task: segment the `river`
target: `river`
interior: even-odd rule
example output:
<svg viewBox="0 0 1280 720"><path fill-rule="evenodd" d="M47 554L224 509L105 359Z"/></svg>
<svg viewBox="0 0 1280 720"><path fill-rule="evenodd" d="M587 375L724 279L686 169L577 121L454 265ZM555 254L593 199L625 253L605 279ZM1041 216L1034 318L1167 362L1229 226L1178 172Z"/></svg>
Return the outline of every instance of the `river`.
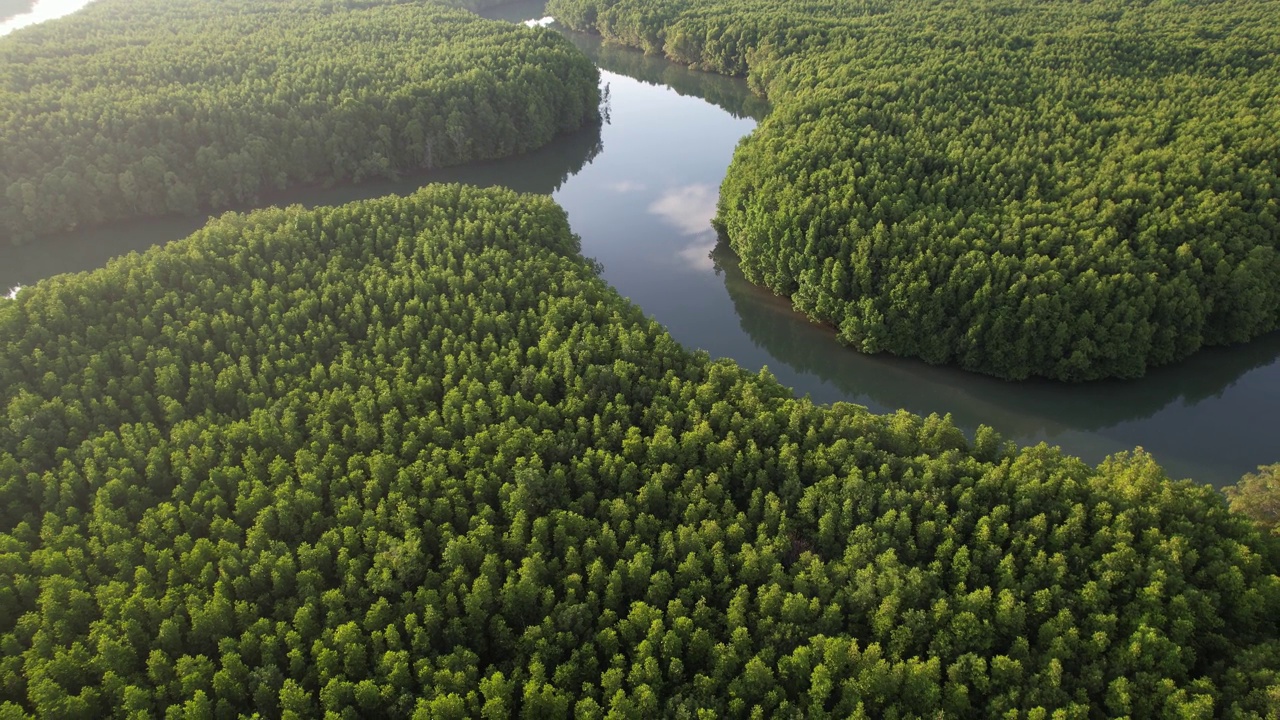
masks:
<svg viewBox="0 0 1280 720"><path fill-rule="evenodd" d="M1140 381L1069 385L1047 382L1007 382L910 360L857 354L839 345L829 329L810 323L780 299L742 279L732 252L718 245L710 224L720 183L737 142L768 109L738 81L691 71L633 51L603 45L590 36L566 34L598 63L610 92L610 121L518 158L438 171L396 181L293 191L265 199L272 203L333 204L390 193L408 193L425 182L446 181L507 185L522 191L549 193L566 209L586 255L601 261L606 279L666 327L682 343L755 370L765 365L780 381L820 402L849 401L883 412L903 407L918 414L947 414L970 435L983 422L1021 445L1046 441L1094 463L1108 454L1141 446L1152 452L1174 478L1188 477L1222 486L1260 464L1280 461L1277 431L1266 419L1280 407L1280 332L1240 347L1209 349L1178 365L1156 370ZM202 219L168 218L70 234L28 247L0 249L0 290L51 275L99 267L111 257L185 236L202 224ZM543 17L540 3L507 6L487 14L514 21Z"/></svg>

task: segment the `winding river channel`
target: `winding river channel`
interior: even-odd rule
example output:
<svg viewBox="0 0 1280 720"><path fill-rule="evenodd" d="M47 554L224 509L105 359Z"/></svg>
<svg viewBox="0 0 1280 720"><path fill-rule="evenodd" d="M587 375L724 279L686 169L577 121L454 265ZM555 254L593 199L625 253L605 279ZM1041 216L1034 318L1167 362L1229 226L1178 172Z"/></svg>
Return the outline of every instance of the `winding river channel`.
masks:
<svg viewBox="0 0 1280 720"><path fill-rule="evenodd" d="M268 203L334 204L391 193L406 193L429 181L457 181L551 194L568 212L574 230L581 236L583 253L602 262L606 279L663 325L684 345L734 360L753 371L765 365L782 382L820 402L849 401L882 412L903 408L919 414L947 414L970 435L981 422L1021 445L1046 441L1094 463L1111 453L1143 445L1174 476L1225 486L1260 464L1280 461L1280 433L1269 419L1280 406L1280 332L1240 347L1209 349L1176 366L1156 370L1140 381L1069 385L1046 382L1011 383L898 358L863 356L838 345L833 333L792 311L786 302L743 280L732 252L719 245L710 226L719 186L736 144L769 109L742 82L688 70L633 51L601 45L595 38L565 33L600 66L611 97L609 123L558 140L542 150L510 160L471 165L388 182L296 191L266 198ZM169 218L69 234L30 247L0 247L0 291L58 273L93 269L118 255L186 236L204 222L199 218ZM488 15L514 21L543 17L540 3L507 6ZM39 6L49 0L0 0L0 29L19 18L5 16L5 8Z"/></svg>

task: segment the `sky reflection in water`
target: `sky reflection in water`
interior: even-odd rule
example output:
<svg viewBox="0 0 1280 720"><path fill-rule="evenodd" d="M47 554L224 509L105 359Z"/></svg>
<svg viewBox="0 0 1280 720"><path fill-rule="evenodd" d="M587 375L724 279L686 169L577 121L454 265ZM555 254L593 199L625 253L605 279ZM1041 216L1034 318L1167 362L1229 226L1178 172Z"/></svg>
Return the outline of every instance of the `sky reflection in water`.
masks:
<svg viewBox="0 0 1280 720"><path fill-rule="evenodd" d="M93 0L37 0L31 8L26 12L0 20L0 36L5 35L19 29L68 15L82 8Z"/></svg>
<svg viewBox="0 0 1280 720"><path fill-rule="evenodd" d="M681 235L692 242L681 249L676 254L695 269L714 273L715 266L710 254L718 240L710 222L715 215L718 196L718 189L706 183L697 183L669 189L647 207L649 212L676 228Z"/></svg>

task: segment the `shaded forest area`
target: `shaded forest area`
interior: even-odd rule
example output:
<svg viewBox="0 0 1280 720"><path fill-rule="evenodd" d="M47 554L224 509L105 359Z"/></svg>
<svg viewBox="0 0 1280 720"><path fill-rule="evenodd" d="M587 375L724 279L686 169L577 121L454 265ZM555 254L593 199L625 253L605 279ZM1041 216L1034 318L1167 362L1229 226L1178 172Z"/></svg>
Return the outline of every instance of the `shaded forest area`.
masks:
<svg viewBox="0 0 1280 720"><path fill-rule="evenodd" d="M836 327L843 342L863 352L887 352L1011 378L1038 376L1067 380L1141 376L1150 367L1183 359L1203 346L1243 342L1280 326L1280 4L1271 0L1208 2L1002 2L699 0L550 0L549 12L568 25L700 68L746 77L773 102L774 111L740 148L723 184L717 224L731 242L749 279L791 299L806 315Z"/></svg>
<svg viewBox="0 0 1280 720"><path fill-rule="evenodd" d="M70 17L24 30L0 41L0 236L21 243L40 235L128 218L203 211L256 201L262 194L291 186L368 178L521 153L599 118L598 70L557 33L481 19L464 10L417 2L298 0L265 3L246 0L98 0Z"/></svg>
<svg viewBox="0 0 1280 720"><path fill-rule="evenodd" d="M50 278L0 303L0 715L54 717L316 717L729 717L1094 717L1266 717L1280 699L1280 550L1209 487L1172 482L1140 451L1092 467L1045 446L1016 450L986 428L970 443L946 418L871 414L856 405L813 406L762 374L686 351L600 279L550 198L457 186L429 186L415 194L308 211L295 207L225 215L188 239L116 260L100 271Z"/></svg>

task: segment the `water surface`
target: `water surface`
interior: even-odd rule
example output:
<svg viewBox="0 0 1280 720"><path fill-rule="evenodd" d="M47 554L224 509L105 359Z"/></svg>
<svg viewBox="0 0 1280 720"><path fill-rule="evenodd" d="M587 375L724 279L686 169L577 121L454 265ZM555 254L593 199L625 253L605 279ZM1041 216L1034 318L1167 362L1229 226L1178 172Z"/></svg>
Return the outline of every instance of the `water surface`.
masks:
<svg viewBox="0 0 1280 720"><path fill-rule="evenodd" d="M0 36L8 34L16 30L50 20L66 16L80 9L94 0L0 0Z"/></svg>
<svg viewBox="0 0 1280 720"><path fill-rule="evenodd" d="M29 12L35 0L0 0L0 23L5 22L17 15Z"/></svg>

